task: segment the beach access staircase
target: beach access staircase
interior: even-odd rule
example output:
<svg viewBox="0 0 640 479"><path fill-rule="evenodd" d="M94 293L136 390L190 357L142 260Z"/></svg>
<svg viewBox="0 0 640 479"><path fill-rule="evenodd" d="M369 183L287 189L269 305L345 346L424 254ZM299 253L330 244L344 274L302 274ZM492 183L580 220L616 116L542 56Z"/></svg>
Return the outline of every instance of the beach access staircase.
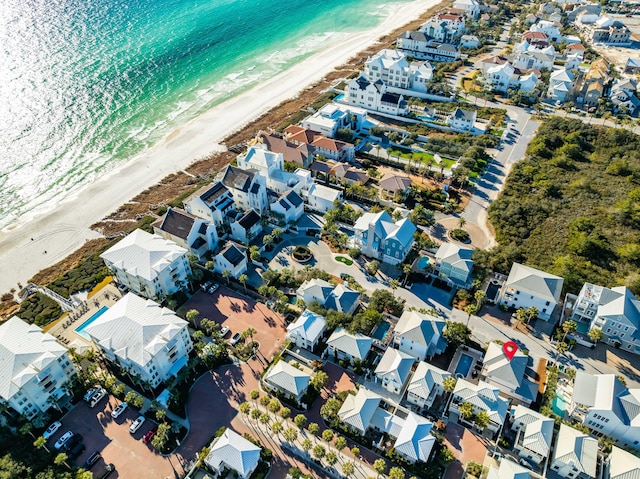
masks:
<svg viewBox="0 0 640 479"><path fill-rule="evenodd" d="M25 293L22 298L23 299L32 294L38 292L52 299L58 303L61 307L63 311L73 311L80 303L76 300L70 300L64 297L52 290L44 286L37 285L29 282L25 288Z"/></svg>

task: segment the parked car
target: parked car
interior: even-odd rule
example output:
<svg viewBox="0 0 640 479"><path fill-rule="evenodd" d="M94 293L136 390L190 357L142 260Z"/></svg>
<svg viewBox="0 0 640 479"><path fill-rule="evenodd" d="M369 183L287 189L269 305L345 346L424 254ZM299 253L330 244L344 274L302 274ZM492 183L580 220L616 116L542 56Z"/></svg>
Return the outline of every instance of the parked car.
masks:
<svg viewBox="0 0 640 479"><path fill-rule="evenodd" d="M155 434L155 430L152 429L145 434L142 439L144 443L150 443L152 439Z"/></svg>
<svg viewBox="0 0 640 479"><path fill-rule="evenodd" d="M68 457L72 460L74 460L78 457L84 452L86 448L84 444L81 442L79 442L69 449L67 453Z"/></svg>
<svg viewBox="0 0 640 479"><path fill-rule="evenodd" d="M213 283L210 281L206 281L202 286L202 290L206 292L207 292L210 287L211 287Z"/></svg>
<svg viewBox="0 0 640 479"><path fill-rule="evenodd" d="M95 407L106 395L107 393L105 389L104 388L100 388L97 392L95 392L90 401L89 404L91 408Z"/></svg>
<svg viewBox="0 0 640 479"><path fill-rule="evenodd" d="M215 283L209 287L208 293L209 292L211 294L215 292L218 289L219 285Z"/></svg>
<svg viewBox="0 0 640 479"><path fill-rule="evenodd" d="M223 326L220 331L220 334L223 339L230 331L229 327L225 326Z"/></svg>
<svg viewBox="0 0 640 479"><path fill-rule="evenodd" d="M42 435L45 439L48 439L54 435L58 430L61 426L61 422L57 421L56 421L49 426Z"/></svg>
<svg viewBox="0 0 640 479"><path fill-rule="evenodd" d="M83 398L86 402L90 402L90 401L93 396L100 388L100 386L95 386L91 388L85 393L85 394Z"/></svg>
<svg viewBox="0 0 640 479"><path fill-rule="evenodd" d="M113 418L117 418L125 411L127 407L127 403L125 402L121 402L111 413L111 417Z"/></svg>
<svg viewBox="0 0 640 479"><path fill-rule="evenodd" d="M98 476L94 476L95 479L104 479L110 475L110 474L116 470L115 466L111 463L106 466L106 467L104 471L99 475Z"/></svg>
<svg viewBox="0 0 640 479"><path fill-rule="evenodd" d="M99 451L93 451L95 452L91 453L85 462L85 466L88 468L92 467L96 462L100 459L101 455Z"/></svg>
<svg viewBox="0 0 640 479"><path fill-rule="evenodd" d="M141 415L130 425L130 433L133 434L137 432L143 424L144 423L146 419L145 417Z"/></svg>
<svg viewBox="0 0 640 479"><path fill-rule="evenodd" d="M64 445L62 446L62 450L69 452L77 446L78 444L82 443L83 438L81 434L74 434L70 439L66 441Z"/></svg>
<svg viewBox="0 0 640 479"><path fill-rule="evenodd" d="M54 448L59 450L60 449L64 446L67 441L73 437L73 432L69 431L68 431L62 435L56 442L54 445Z"/></svg>
<svg viewBox="0 0 640 479"><path fill-rule="evenodd" d="M241 333L239 332L238 332L234 334L230 341L230 344L234 346L235 345L240 341L241 337Z"/></svg>

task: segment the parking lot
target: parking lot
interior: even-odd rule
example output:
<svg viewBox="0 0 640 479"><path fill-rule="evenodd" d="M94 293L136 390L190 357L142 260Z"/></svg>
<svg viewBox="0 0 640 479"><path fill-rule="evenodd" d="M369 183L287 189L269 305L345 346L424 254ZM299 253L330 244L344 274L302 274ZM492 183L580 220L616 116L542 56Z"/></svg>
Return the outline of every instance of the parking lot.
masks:
<svg viewBox="0 0 640 479"><path fill-rule="evenodd" d="M271 359L279 349L284 338L285 332L284 319L266 306L221 285L213 294L201 291L195 294L185 305L188 310L195 309L200 312L199 319L206 318L231 329L225 339L230 339L235 333L244 331L251 327L257 331L253 338L260 343L260 352L267 358Z"/></svg>
<svg viewBox="0 0 640 479"><path fill-rule="evenodd" d="M139 415L138 411L129 408L116 419L111 418L111 412L120 402L111 396L107 396L98 403L93 409L86 402L82 401L76 406L61 420L62 426L50 439L48 443L51 449L58 438L68 431L82 435L86 449L75 461L78 466L83 467L86 460L95 451L100 451L102 458L89 469L96 474L104 471L106 464L113 463L117 469L108 477L127 479L174 477L173 467L169 459L158 454L153 448L142 441L142 436L157 425L148 419L135 434L130 434L129 426ZM176 463L176 469L180 466Z"/></svg>

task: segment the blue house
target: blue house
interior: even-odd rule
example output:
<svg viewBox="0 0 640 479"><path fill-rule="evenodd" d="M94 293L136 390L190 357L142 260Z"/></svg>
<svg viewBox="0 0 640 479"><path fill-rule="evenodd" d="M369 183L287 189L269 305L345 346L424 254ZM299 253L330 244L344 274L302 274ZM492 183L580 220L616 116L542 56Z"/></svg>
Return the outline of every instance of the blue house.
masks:
<svg viewBox="0 0 640 479"><path fill-rule="evenodd" d="M365 256L378 259L388 264L397 264L403 262L414 242L415 225L407 218L394 222L392 218L385 210L379 213L364 213L357 221L355 225L354 246L360 248Z"/></svg>

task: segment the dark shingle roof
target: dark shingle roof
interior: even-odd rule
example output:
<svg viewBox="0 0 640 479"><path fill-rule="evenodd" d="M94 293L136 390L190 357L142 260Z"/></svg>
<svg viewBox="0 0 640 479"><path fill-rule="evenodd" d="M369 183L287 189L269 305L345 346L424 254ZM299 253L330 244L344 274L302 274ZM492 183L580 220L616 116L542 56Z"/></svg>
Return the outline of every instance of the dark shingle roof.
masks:
<svg viewBox="0 0 640 479"><path fill-rule="evenodd" d="M239 265L245 258L245 254L244 249L242 249L233 243L228 243L226 247L222 250L220 254L231 264L235 266Z"/></svg>
<svg viewBox="0 0 640 479"><path fill-rule="evenodd" d="M223 176L222 182L226 187L240 190L244 192L248 192L254 176L253 172L235 167L231 165L228 165Z"/></svg>
<svg viewBox="0 0 640 479"><path fill-rule="evenodd" d="M199 195L202 200L206 202L212 202L223 194L228 191L224 184L218 181Z"/></svg>
<svg viewBox="0 0 640 479"><path fill-rule="evenodd" d="M193 226L195 219L196 218L185 211L180 209L176 209L169 207L159 227L159 229L179 238L186 239Z"/></svg>
<svg viewBox="0 0 640 479"><path fill-rule="evenodd" d="M285 197L294 207L298 207L299 205L303 203L303 202L302 198L294 191L292 190L287 193Z"/></svg>
<svg viewBox="0 0 640 479"><path fill-rule="evenodd" d="M251 228L256 224L261 221L261 217L255 210L251 209L244 214L238 221L238 222L245 230L249 230Z"/></svg>

